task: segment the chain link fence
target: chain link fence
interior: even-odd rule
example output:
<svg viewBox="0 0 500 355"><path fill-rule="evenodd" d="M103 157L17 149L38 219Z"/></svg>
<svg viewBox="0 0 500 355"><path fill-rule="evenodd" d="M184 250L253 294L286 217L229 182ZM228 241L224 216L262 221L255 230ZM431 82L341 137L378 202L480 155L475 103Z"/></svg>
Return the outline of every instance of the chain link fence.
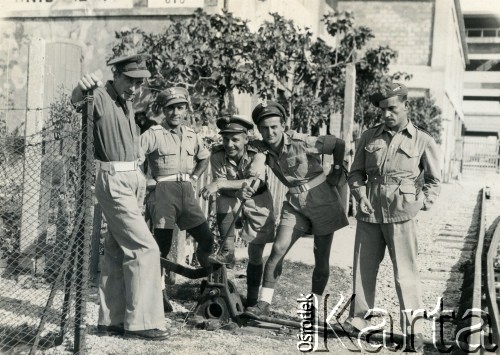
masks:
<svg viewBox="0 0 500 355"><path fill-rule="evenodd" d="M86 115L78 115L66 98L61 99L64 103L51 106L43 129L35 134L24 137L3 135L0 139L0 352L39 352L60 346L62 351L67 350L77 353L84 347L85 332L85 299L90 295L87 283L89 279L90 239L92 232L92 182L95 169L93 161L91 125L87 124Z"/></svg>
<svg viewBox="0 0 500 355"><path fill-rule="evenodd" d="M61 98L47 109L44 126L38 133L27 136L9 135L4 132L0 135L0 353L90 353L95 353L101 345L96 344L98 308L97 279L99 268L99 256L103 253L102 240L106 233L106 223L93 196L93 185L96 171L93 157L92 120L88 112L92 112L92 98L88 95L82 113L77 113L70 103L67 95L62 94ZM196 247L184 233L178 233L170 255L175 262L196 266L192 259ZM275 210L279 212L286 188L268 171L270 179L269 185L275 199ZM218 235L215 219L215 203L200 199L200 205L206 214L213 233ZM198 183L197 191L211 182L210 167ZM175 283L175 275L170 276Z"/></svg>

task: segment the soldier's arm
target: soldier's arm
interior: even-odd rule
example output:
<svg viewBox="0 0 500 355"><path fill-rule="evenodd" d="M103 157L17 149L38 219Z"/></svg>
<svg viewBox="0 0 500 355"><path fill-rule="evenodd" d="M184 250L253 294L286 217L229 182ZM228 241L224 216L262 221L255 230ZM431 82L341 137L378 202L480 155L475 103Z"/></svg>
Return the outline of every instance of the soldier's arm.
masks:
<svg viewBox="0 0 500 355"><path fill-rule="evenodd" d="M195 156L196 164L191 175L196 181L206 170L209 164L210 152L205 146L200 136L196 133L196 151L197 151Z"/></svg>
<svg viewBox="0 0 500 355"><path fill-rule="evenodd" d="M421 165L424 171L424 183L422 190L425 195L424 205L423 209L426 210L430 209L437 198L439 196L441 184L441 169L439 155L439 150L437 145L433 138L430 136L421 159Z"/></svg>
<svg viewBox="0 0 500 355"><path fill-rule="evenodd" d="M348 180L349 186L351 190L352 195L359 201L362 197L367 198L366 191L366 183L367 175L365 169L365 152L364 148L366 143L366 134L362 134L360 138L358 146L356 150L354 158L350 171L348 175Z"/></svg>

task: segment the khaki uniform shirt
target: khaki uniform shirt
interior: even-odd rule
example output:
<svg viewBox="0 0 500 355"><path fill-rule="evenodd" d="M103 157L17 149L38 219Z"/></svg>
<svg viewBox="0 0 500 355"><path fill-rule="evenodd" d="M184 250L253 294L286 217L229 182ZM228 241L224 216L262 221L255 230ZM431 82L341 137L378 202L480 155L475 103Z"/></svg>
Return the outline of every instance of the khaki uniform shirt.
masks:
<svg viewBox="0 0 500 355"><path fill-rule="evenodd" d="M140 142L142 153L147 156L148 163L151 169L151 173L154 178L176 174L191 174L195 166L195 161L206 159L209 157L210 153L203 143L200 137L191 128L184 126L179 127L179 134L174 133L172 130L168 130L158 124L149 129L140 136Z"/></svg>
<svg viewBox="0 0 500 355"><path fill-rule="evenodd" d="M132 102L130 101L123 102L118 96L112 85L112 81L108 81L104 87L99 87L94 90L94 134L95 158L103 162L114 161L134 161L140 158L139 139L133 113Z"/></svg>
<svg viewBox="0 0 500 355"><path fill-rule="evenodd" d="M277 177L285 186L290 187L300 186L312 180L324 172L321 159L321 154L332 154L335 146L336 138L332 135L314 137L290 131L285 133L283 137L284 141L282 151L278 154L268 148L265 142L261 141L251 141L249 144L256 147L261 151L267 153L267 163Z"/></svg>
<svg viewBox="0 0 500 355"><path fill-rule="evenodd" d="M434 139L427 133L415 127L410 121L403 130L397 133L392 133L382 124L367 130L361 135L358 146L348 179L352 193L358 201L362 195L367 197L374 209L374 213L367 215L358 211L356 218L365 222L378 223L389 223L406 221L413 218L421 208L425 197L428 203L432 203L440 193L440 174L439 151ZM422 172L424 182L420 195L416 185L417 180Z"/></svg>
<svg viewBox="0 0 500 355"><path fill-rule="evenodd" d="M257 149L251 146L247 146L241 160L237 163L227 157L223 145L214 147L210 158L212 175L214 180L241 180L249 178L249 168L254 156L258 153ZM260 178L265 178L265 165L259 173Z"/></svg>

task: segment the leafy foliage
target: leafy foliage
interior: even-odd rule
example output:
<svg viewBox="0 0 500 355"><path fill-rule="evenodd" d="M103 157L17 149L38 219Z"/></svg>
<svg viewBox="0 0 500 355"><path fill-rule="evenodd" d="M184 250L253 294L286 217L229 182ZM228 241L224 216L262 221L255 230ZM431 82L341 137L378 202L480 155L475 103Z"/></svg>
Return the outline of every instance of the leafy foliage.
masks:
<svg viewBox="0 0 500 355"><path fill-rule="evenodd" d="M316 131L318 126L328 122L334 113L342 112L346 64L355 62L357 72L355 118L360 130L373 125L379 121L378 114L368 99L370 93L389 80L409 80L412 76L403 72L388 76L390 65L397 57L397 52L386 46L366 49L367 44L374 36L370 28L355 25L354 15L349 12L331 12L322 19L328 35L336 38L337 46L333 48L320 38L315 38L310 29L297 27L293 22L276 13L271 13L271 21L265 21L255 33L250 32L246 22L227 12L210 15L198 9L192 17L176 19L162 34L150 34L138 29L127 30L116 34L118 41L113 50L115 56L132 51L136 52L143 51L152 55L149 67L153 74L147 91L140 100L152 102L158 91L175 84L188 88L192 97L194 114L192 122L212 122L220 115L237 112L233 97L233 91L257 95L261 99L273 99L283 104L288 111L290 128L305 132Z"/></svg>
<svg viewBox="0 0 500 355"><path fill-rule="evenodd" d="M413 124L429 133L436 141L437 143L441 143L442 121L441 115L442 111L435 103L433 99L426 96L418 98L413 98L409 99L410 110L409 117Z"/></svg>

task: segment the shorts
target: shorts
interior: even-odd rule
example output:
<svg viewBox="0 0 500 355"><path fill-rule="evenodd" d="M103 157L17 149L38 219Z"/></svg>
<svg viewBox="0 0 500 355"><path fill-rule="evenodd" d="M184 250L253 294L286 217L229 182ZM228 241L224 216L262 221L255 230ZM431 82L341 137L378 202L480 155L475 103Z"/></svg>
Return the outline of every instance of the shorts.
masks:
<svg viewBox="0 0 500 355"><path fill-rule="evenodd" d="M187 181L179 182L171 181L159 182L156 186L155 190L151 193L146 202L147 214L151 217L154 228L165 229L174 229L176 225L182 230L191 229L200 225L207 220L196 198L191 182Z"/></svg>
<svg viewBox="0 0 500 355"><path fill-rule="evenodd" d="M340 198L336 188L330 186L326 181L307 191L296 194L287 193L286 199L283 203L280 221L280 225L292 227L302 231L306 234L323 235L330 234L348 225L348 220L345 212L340 202Z"/></svg>
<svg viewBox="0 0 500 355"><path fill-rule="evenodd" d="M246 201L245 201L242 213L243 226L241 238L246 241L253 244L264 244L274 242L275 234L275 222L273 204L271 193L266 190ZM225 225L230 224L240 206L240 202L237 198L223 195L217 196L217 214L222 217L219 221L220 229L227 229L228 226L220 228L222 223ZM226 216L231 214L233 216Z"/></svg>

